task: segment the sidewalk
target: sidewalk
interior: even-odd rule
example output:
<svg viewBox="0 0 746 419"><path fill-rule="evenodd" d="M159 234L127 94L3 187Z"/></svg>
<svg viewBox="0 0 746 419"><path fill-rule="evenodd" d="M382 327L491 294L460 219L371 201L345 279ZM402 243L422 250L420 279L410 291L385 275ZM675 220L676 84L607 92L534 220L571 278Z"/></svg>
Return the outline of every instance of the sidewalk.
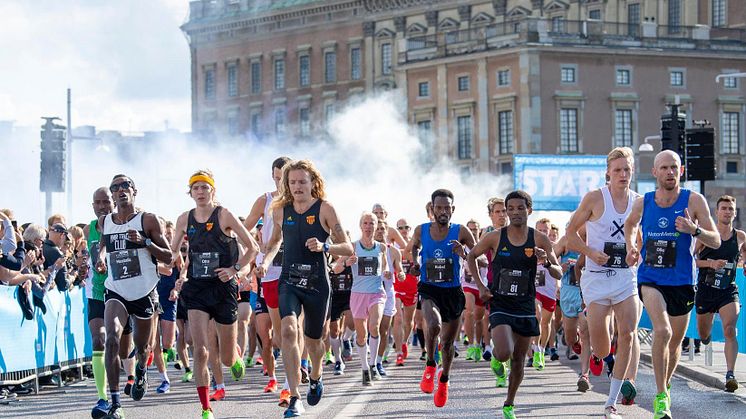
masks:
<svg viewBox="0 0 746 419"><path fill-rule="evenodd" d="M701 353L694 354L691 360L689 352L683 352L675 373L690 379L701 384L722 390L724 387L726 368L726 363L723 350L724 344L720 342L713 342L709 345L712 347L712 365L706 365L706 355L707 347L701 344ZM739 388L734 394L741 398L746 399L746 354L740 353L736 360L735 374L739 384ZM649 339L642 339L640 350L640 361L652 365L652 334ZM692 338L690 346L692 351L694 351L694 341Z"/></svg>

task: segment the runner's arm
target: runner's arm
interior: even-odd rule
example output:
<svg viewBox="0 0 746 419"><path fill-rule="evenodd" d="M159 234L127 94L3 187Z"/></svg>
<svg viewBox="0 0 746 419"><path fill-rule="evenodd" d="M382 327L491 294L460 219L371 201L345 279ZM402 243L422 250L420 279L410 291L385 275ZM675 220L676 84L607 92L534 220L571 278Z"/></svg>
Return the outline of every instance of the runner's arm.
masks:
<svg viewBox="0 0 746 419"><path fill-rule="evenodd" d="M330 244L327 252L332 255L339 256L350 256L354 251L349 238L345 232L341 225L335 209L331 204L326 201L322 203L320 214L324 221L329 231L333 244Z"/></svg>
<svg viewBox="0 0 746 419"><path fill-rule="evenodd" d="M409 244L412 258L412 263L413 263L412 267L419 266L419 254L421 246L421 226L418 225L415 229L413 233L412 239Z"/></svg>
<svg viewBox="0 0 746 419"><path fill-rule="evenodd" d="M188 212L184 212L183 214L178 217L175 225L171 244L171 248L174 261L180 256L180 248L186 234L186 226L188 218Z"/></svg>
<svg viewBox="0 0 746 419"><path fill-rule="evenodd" d="M405 273L403 272L402 259L402 254L398 249L391 247L391 252L393 259L393 263L395 274L397 280L402 281L405 279Z"/></svg>
<svg viewBox="0 0 746 419"><path fill-rule="evenodd" d="M692 221L695 221L698 225L701 232L696 238L701 243L710 248L716 249L720 247L721 243L720 235L710 214L707 202L701 194L695 193L690 194L689 207L692 211Z"/></svg>
<svg viewBox="0 0 746 419"><path fill-rule="evenodd" d="M562 268L559 263L553 250L553 247L551 242L546 235L537 231L534 232L536 242L538 247L542 248L546 253L547 262L551 265L549 267L545 267L551 276L557 280L561 279L562 275Z"/></svg>
<svg viewBox="0 0 746 419"><path fill-rule="evenodd" d="M238 239L243 246L244 252L236 263L241 266L241 269L235 273L240 277L246 276L251 271L251 261L255 258L259 251L259 246L254 237L250 234L245 226L241 223L239 219L228 210L224 208L219 216L227 222L223 225L235 232L238 237Z"/></svg>
<svg viewBox="0 0 746 419"><path fill-rule="evenodd" d="M499 242L500 238L500 230L498 229L484 235L480 240L478 241L467 255L467 264L474 280L481 293L485 293L489 291L483 283L481 278L481 274L478 268L477 259L483 256L488 250L492 249L494 254L494 250Z"/></svg>
<svg viewBox="0 0 746 419"><path fill-rule="evenodd" d="M146 247L147 249L156 260L169 265L173 262L173 255L170 246L167 241L161 227L161 224L156 216L150 213L145 213L142 218L143 228L147 237L151 239L151 245ZM144 244L144 237L143 240L141 244Z"/></svg>
<svg viewBox="0 0 746 419"><path fill-rule="evenodd" d="M638 234L639 226L643 213L644 201L644 197L642 196L636 198L628 216L624 223L624 233L627 251L627 256L626 261L629 266L634 266L637 262L639 257L638 242Z"/></svg>
<svg viewBox="0 0 746 419"><path fill-rule="evenodd" d="M251 209L249 214L247 215L243 224L246 230L252 230L257 224L259 219L263 217L263 214L266 203L266 196L264 194L257 198Z"/></svg>
<svg viewBox="0 0 746 419"><path fill-rule="evenodd" d="M265 246L265 255L261 264L257 267L257 271L261 271L260 279L262 277L269 267L272 261L279 250L283 240L282 233L282 217L283 213L281 208L273 209L273 225L272 234Z"/></svg>
<svg viewBox="0 0 746 419"><path fill-rule="evenodd" d="M471 249L476 245L474 236L468 228L464 225L460 225L459 238L459 242L463 244L466 248Z"/></svg>
<svg viewBox="0 0 746 419"><path fill-rule="evenodd" d="M407 244L406 242L396 228L392 226L388 226L388 234L390 239L394 242L398 244L400 248L404 249L405 248Z"/></svg>
<svg viewBox="0 0 746 419"><path fill-rule="evenodd" d="M594 190L584 196L578 208L572 215L566 230L567 243L566 245L567 249L575 251L582 254L590 256L594 251L585 242L581 237L580 232L581 228L590 220L593 214L593 202L603 198L599 190Z"/></svg>

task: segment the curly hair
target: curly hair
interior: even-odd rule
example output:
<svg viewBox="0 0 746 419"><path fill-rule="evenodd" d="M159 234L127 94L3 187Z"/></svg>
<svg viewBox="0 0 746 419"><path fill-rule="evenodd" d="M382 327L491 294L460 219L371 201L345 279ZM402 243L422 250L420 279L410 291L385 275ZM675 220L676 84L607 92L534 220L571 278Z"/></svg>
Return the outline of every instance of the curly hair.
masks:
<svg viewBox="0 0 746 419"><path fill-rule="evenodd" d="M294 201L289 185L289 172L296 170L302 170L308 173L311 179L312 185L311 195L315 198L322 200L326 199L325 182L321 174L311 161L305 159L292 161L283 166L282 177L277 197L275 197L271 205L272 209L282 208L292 203Z"/></svg>

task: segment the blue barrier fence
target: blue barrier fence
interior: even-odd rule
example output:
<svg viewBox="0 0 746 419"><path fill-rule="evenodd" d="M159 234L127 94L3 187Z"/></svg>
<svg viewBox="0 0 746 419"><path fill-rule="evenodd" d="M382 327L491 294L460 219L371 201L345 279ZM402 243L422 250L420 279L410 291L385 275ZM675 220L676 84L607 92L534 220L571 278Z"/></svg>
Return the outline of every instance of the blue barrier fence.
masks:
<svg viewBox="0 0 746 419"><path fill-rule="evenodd" d="M736 325L738 332L737 338L740 353L746 353L746 326L746 315L741 311ZM718 342L724 342L722 324L719 315L715 314L714 319L714 323L712 331L712 340ZM739 290L740 302L746 301L746 276L744 276L743 269L739 268L737 273L736 280ZM698 339L700 338L697 331L697 323L695 310L692 310L690 317L689 325L686 334L687 337ZM644 310L638 327L652 329L652 324L646 312Z"/></svg>
<svg viewBox="0 0 746 419"><path fill-rule="evenodd" d="M77 287L69 292L50 291L44 297L45 312L35 306L32 320L25 320L17 300L18 287L0 286L0 375L24 371L31 375L46 371L55 365L63 369L67 366L76 364L93 355L90 334L87 327L87 301L84 290Z"/></svg>

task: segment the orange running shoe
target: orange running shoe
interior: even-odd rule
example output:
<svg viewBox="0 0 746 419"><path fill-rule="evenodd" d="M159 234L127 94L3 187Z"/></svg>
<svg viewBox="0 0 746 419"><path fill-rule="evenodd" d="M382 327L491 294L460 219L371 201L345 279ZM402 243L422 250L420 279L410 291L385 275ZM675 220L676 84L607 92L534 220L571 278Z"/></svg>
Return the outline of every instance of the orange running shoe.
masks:
<svg viewBox="0 0 746 419"><path fill-rule="evenodd" d="M433 392L434 388L434 380L436 372L436 367L432 366L426 366L425 370L423 374L422 379L420 383L420 388L422 392L429 394Z"/></svg>
<svg viewBox="0 0 746 419"><path fill-rule="evenodd" d="M448 388L449 382L442 382L438 379L438 386L434 396L434 403L436 407L444 407L448 399Z"/></svg>
<svg viewBox="0 0 746 419"><path fill-rule="evenodd" d="M593 375L597 376L601 376L600 375L603 370L604 363L602 359L598 358L595 354L592 354L590 360L590 371Z"/></svg>
<svg viewBox="0 0 746 419"><path fill-rule="evenodd" d="M402 346L402 355L404 359L408 358L408 347L407 343L403 343Z"/></svg>
<svg viewBox="0 0 746 419"><path fill-rule="evenodd" d="M289 406L290 400L290 393L289 389L283 389L280 393L278 406L283 407L287 408Z"/></svg>
<svg viewBox="0 0 746 419"><path fill-rule="evenodd" d="M403 354L399 354L398 356L397 354L396 365L397 366L404 366L404 358Z"/></svg>
<svg viewBox="0 0 746 419"><path fill-rule="evenodd" d="M265 387L264 389L264 393L272 393L277 391L278 384L276 380L277 379L271 379Z"/></svg>
<svg viewBox="0 0 746 419"><path fill-rule="evenodd" d="M224 399L225 397L225 389L222 388L217 390L212 394L210 396L210 401L220 401Z"/></svg>

